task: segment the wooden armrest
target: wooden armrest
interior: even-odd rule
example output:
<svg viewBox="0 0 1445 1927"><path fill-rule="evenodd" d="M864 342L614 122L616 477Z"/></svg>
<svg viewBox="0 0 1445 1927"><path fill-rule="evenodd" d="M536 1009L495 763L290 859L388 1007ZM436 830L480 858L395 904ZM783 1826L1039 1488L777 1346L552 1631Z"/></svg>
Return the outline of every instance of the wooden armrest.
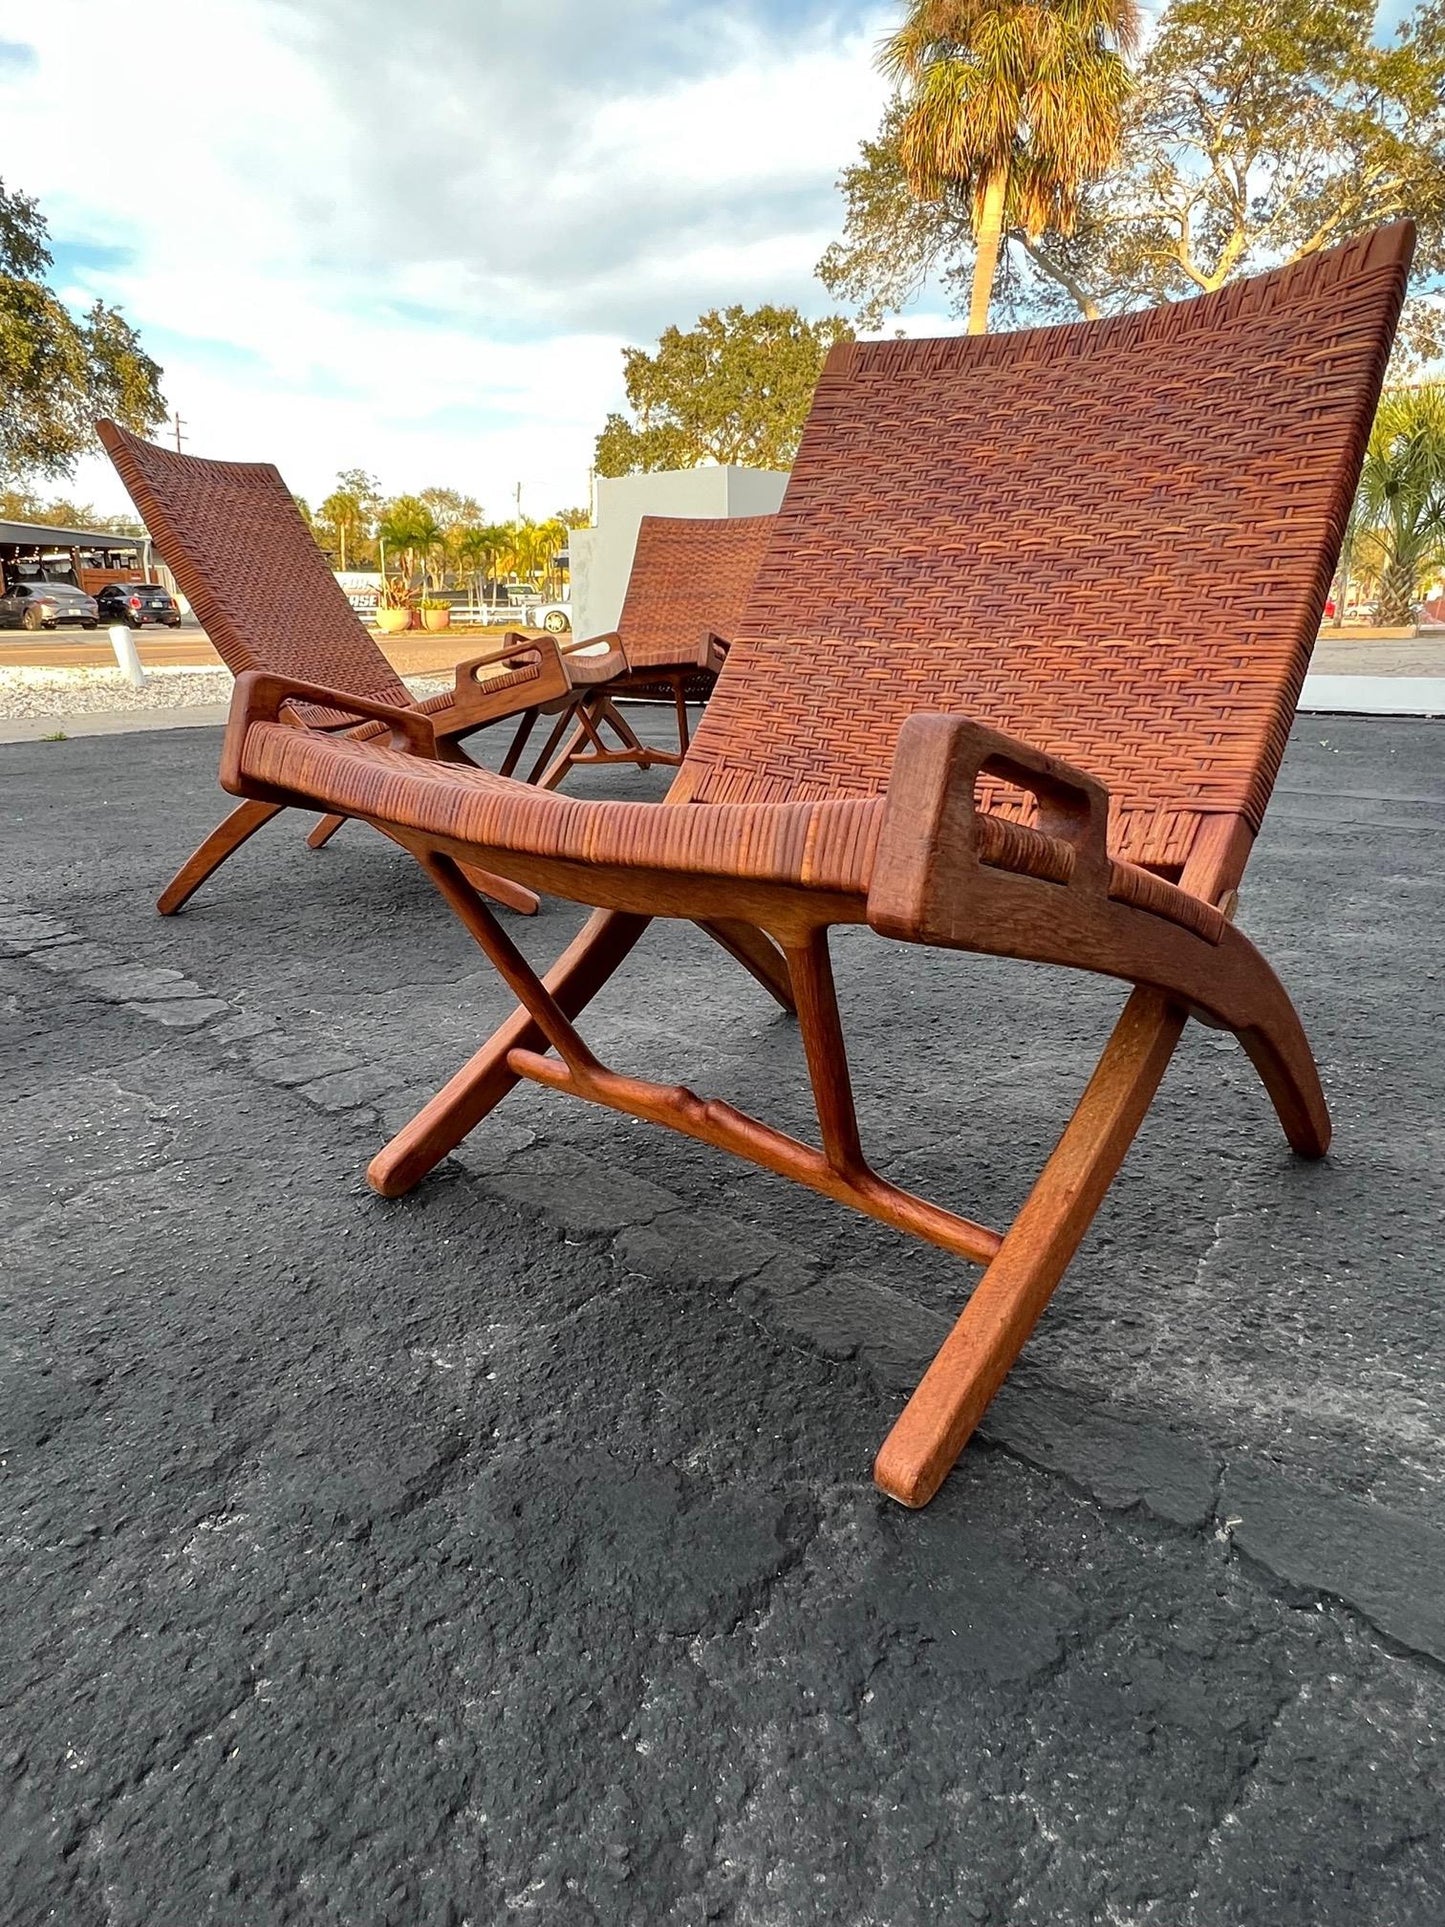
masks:
<svg viewBox="0 0 1445 1927"><path fill-rule="evenodd" d="M430 715L443 737L462 733L569 694L571 681L552 636L528 636L512 631L495 647L456 665L454 686L444 710L433 703ZM491 668L518 668L535 667L535 674L521 682L480 678L477 672Z"/></svg>
<svg viewBox="0 0 1445 1927"><path fill-rule="evenodd" d="M916 714L900 730L885 799L882 833L868 900L868 922L881 933L912 941L946 940L967 900L970 881L984 868L1104 897L1109 889L1108 790L1093 777L1027 744L962 717ZM979 810L976 798L978 779L992 774L1036 799L1037 827L1023 826Z"/></svg>
<svg viewBox="0 0 1445 1927"><path fill-rule="evenodd" d="M528 636L518 632L507 632L499 643L455 665L455 688L459 695L474 680L478 670L497 666L528 655L539 661L549 656L557 657L557 645L551 636Z"/></svg>
<svg viewBox="0 0 1445 1927"><path fill-rule="evenodd" d="M447 724L474 720L481 722L494 719L499 691L477 675L479 671L535 665L540 679L545 679L548 690L566 690L566 673L551 637L536 638L509 631L498 644L455 665L453 688L445 714ZM513 707L510 699L503 707Z"/></svg>
<svg viewBox="0 0 1445 1927"><path fill-rule="evenodd" d="M290 702L306 703L389 724L394 738L400 736L405 746L418 754L436 757L435 735L429 718L416 708L402 708L269 672L251 671L236 677L227 728L243 730L254 722L281 720L279 711Z"/></svg>
<svg viewBox="0 0 1445 1927"><path fill-rule="evenodd" d="M221 756L221 786L233 794L245 794L241 774L241 751L247 731L254 723L282 721L280 711L291 702L308 703L354 715L360 721L379 721L390 726L390 743L423 757L437 758L435 731L429 718L417 709L405 709L268 672L250 671L236 677Z"/></svg>
<svg viewBox="0 0 1445 1927"><path fill-rule="evenodd" d="M704 632L699 645L697 664L699 669L719 673L732 645L732 639L711 630Z"/></svg>
<svg viewBox="0 0 1445 1927"><path fill-rule="evenodd" d="M613 631L586 637L572 636L558 646L562 655L569 655L584 651L590 651L604 644L611 650L621 653L623 646L619 632Z"/></svg>
<svg viewBox="0 0 1445 1927"><path fill-rule="evenodd" d="M601 634L574 638L560 645L565 671L572 686L583 690L606 683L631 668L622 639L616 631Z"/></svg>

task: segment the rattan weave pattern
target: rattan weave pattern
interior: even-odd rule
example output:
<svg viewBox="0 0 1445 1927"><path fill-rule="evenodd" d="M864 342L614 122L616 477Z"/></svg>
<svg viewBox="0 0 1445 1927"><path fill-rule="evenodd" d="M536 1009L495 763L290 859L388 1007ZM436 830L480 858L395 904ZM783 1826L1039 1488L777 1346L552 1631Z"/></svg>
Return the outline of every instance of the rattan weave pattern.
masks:
<svg viewBox="0 0 1445 1927"><path fill-rule="evenodd" d="M410 693L357 617L301 519L295 502L274 465L207 460L162 449L105 420L96 429L165 561L227 667L238 675L248 670L266 670L403 707L411 703ZM355 717L317 705L295 705L298 720L319 727L354 725Z"/></svg>
<svg viewBox="0 0 1445 1927"><path fill-rule="evenodd" d="M495 852L513 851L580 862L710 874L728 878L779 879L816 889L858 891L871 869L882 816L875 799L835 799L789 804L764 813L736 805L671 811L651 802L593 802L506 779L489 771L373 746L354 737L322 736L276 724L257 723L246 732L243 768L253 781L303 793L318 805L427 833L451 836Z"/></svg>
<svg viewBox="0 0 1445 1927"><path fill-rule="evenodd" d="M1105 322L995 336L848 344L831 352L735 646L692 748L677 796L722 802L880 793L900 726L915 711L957 711L1064 757L1107 783L1115 801L1110 845L1121 855L1164 868L1184 861L1202 812L1240 813L1257 827L1272 786L1323 608L1404 289L1412 230L1400 223L1295 265L1207 296ZM989 806L1028 815L1028 804L993 794Z"/></svg>
<svg viewBox="0 0 1445 1927"><path fill-rule="evenodd" d="M642 517L618 630L630 672L691 667L711 634L730 641L738 631L771 530L772 515L729 518Z"/></svg>
<svg viewBox="0 0 1445 1927"><path fill-rule="evenodd" d="M685 810L661 809L649 802L592 802L521 784L482 769L422 758L368 741L380 724L343 736L318 736L277 724L257 723L247 732L243 753L245 773L256 782L299 792L330 809L457 839L493 854L510 852L582 863L797 885L858 898L860 919L872 877L883 823L883 799L842 797L786 803L762 812L745 804L695 805ZM976 822L980 860L1064 881L1071 867L1069 847L996 816L982 815ZM1218 911L1148 872L1113 860L1108 893L1218 941L1223 921Z"/></svg>

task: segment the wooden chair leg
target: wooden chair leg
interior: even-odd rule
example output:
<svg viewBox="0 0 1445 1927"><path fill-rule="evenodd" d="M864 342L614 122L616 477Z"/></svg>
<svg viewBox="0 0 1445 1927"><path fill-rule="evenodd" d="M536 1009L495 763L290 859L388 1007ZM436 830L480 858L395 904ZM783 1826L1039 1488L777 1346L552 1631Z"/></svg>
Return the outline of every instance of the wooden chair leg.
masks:
<svg viewBox="0 0 1445 1927"><path fill-rule="evenodd" d="M159 897L157 907L161 915L172 915L179 911L206 879L236 850L286 806L279 804L249 800L241 803L217 826L173 877Z"/></svg>
<svg viewBox="0 0 1445 1927"><path fill-rule="evenodd" d="M624 749L645 758L651 753L611 698L604 693L600 698L596 712L598 722L605 721L613 730Z"/></svg>
<svg viewBox="0 0 1445 1927"><path fill-rule="evenodd" d="M787 959L772 940L754 925L734 920L711 920L699 923L699 927L711 937L769 992L784 1010L794 1014L797 1008Z"/></svg>
<svg viewBox="0 0 1445 1927"><path fill-rule="evenodd" d="M574 724L580 701L573 701L560 712L543 748L525 779L530 784L537 784L543 773L550 768L552 759L569 726ZM580 728L575 730L569 750L584 736Z"/></svg>
<svg viewBox="0 0 1445 1927"><path fill-rule="evenodd" d="M506 778L512 777L525 747L533 731L539 712L534 708L526 711L522 717L501 765L499 773Z"/></svg>
<svg viewBox="0 0 1445 1927"><path fill-rule="evenodd" d="M605 754L605 747L598 733L592 698L584 697L577 705L573 713L577 726L557 759L537 781L537 786L545 790L555 790L578 761L589 760L583 755L584 745L590 744L594 755L599 757Z"/></svg>
<svg viewBox="0 0 1445 1927"><path fill-rule="evenodd" d="M319 851L331 839L348 819L342 814L328 814L315 826L307 838L308 846Z"/></svg>
<svg viewBox="0 0 1445 1927"><path fill-rule="evenodd" d="M520 1080L506 1060L513 1049L544 1049L547 1041L529 1013L520 1007L430 1102L373 1159L367 1173L368 1183L383 1196L396 1197L411 1189L483 1119ZM576 1017L611 978L649 925L650 918L614 911L596 913L542 981L567 1016Z"/></svg>
<svg viewBox="0 0 1445 1927"><path fill-rule="evenodd" d="M1239 1039L1264 1084L1289 1143L1296 1154L1309 1158L1325 1157L1331 1141L1331 1123L1315 1060L1292 1002L1281 988L1279 1008L1271 1012L1269 1024L1239 1032Z"/></svg>
<svg viewBox="0 0 1445 1927"><path fill-rule="evenodd" d="M805 943L786 950L798 1011L807 1065L820 1127L823 1150L833 1168L856 1182L871 1176L863 1156L829 953L826 927L816 927Z"/></svg>
<svg viewBox="0 0 1445 1927"><path fill-rule="evenodd" d="M476 889L496 902L521 914L534 916L540 908L540 897L528 888L509 879L468 864L459 864L459 868Z"/></svg>
<svg viewBox="0 0 1445 1927"><path fill-rule="evenodd" d="M1056 1148L960 1316L879 1451L873 1477L883 1491L907 1506L922 1506L934 1495L1026 1342L1101 1203L1142 1122L1180 1038L1187 1015L1154 990L1136 989L1130 996L1089 1083Z"/></svg>

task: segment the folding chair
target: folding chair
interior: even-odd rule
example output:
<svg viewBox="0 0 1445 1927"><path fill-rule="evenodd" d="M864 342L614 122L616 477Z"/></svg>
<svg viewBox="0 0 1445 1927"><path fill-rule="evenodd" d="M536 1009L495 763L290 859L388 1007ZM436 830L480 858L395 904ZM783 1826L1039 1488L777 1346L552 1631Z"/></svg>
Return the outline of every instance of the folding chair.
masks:
<svg viewBox="0 0 1445 1927"><path fill-rule="evenodd" d="M325 685L331 693L324 704L287 704L286 719L301 729L376 739L388 733L369 706L415 707L429 718L442 756L467 763L458 743L478 730L570 694L571 685L553 639L511 636L455 667L453 688L415 704L405 685L353 611L273 465L207 461L162 449L103 419L96 430L168 565L223 660L235 675L260 669ZM177 872L157 901L161 914L175 914L217 867L278 813L280 806L247 801L231 812ZM476 874L483 889L515 910L536 911L536 895L510 881ZM329 813L307 840L320 849L345 819Z"/></svg>
<svg viewBox="0 0 1445 1927"><path fill-rule="evenodd" d="M729 518L642 517L617 631L562 646L575 695L561 706L557 722L529 778L555 788L575 766L604 763L675 766L682 761L690 742L688 704L706 701L744 616L749 595L772 528L772 515ZM622 696L672 702L676 720L678 750L664 750L642 743L615 703ZM525 742L537 712L533 710L521 724L519 742ZM572 732L560 755L555 754L570 724Z"/></svg>
<svg viewBox="0 0 1445 1927"><path fill-rule="evenodd" d="M983 1266L983 1276L879 1453L874 1475L887 1493L916 1506L934 1493L1031 1331L1118 1170L1191 1015L1239 1037L1297 1154L1323 1156L1331 1127L1313 1058L1289 996L1233 919L1238 886L1274 782L1331 579L1405 288L1414 231L1404 222L1220 293L1099 323L997 336L848 344L831 353L737 642L665 805L576 801L436 761L415 712L390 717L406 749L307 734L277 722L288 702L329 700L272 675L238 683L221 778L232 794L365 816L407 845L519 999L520 1008L372 1162L369 1181L385 1196L407 1191L524 1077L729 1150ZM889 939L1068 966L1121 979L1131 991L1090 1082L1013 1226L1003 1235L913 1195L872 1171L860 1143L828 950L829 926L866 923ZM814 1147L715 1100L605 1067L575 1023L657 915L726 925L736 956L795 999L820 1128ZM539 978L459 871L467 861L598 910L552 971Z"/></svg>

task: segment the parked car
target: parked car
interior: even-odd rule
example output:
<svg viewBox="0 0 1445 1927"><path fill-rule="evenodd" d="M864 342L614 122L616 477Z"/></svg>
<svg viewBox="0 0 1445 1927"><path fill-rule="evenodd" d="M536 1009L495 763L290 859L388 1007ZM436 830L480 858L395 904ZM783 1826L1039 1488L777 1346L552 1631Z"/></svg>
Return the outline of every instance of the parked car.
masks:
<svg viewBox="0 0 1445 1927"><path fill-rule="evenodd" d="M181 622L180 610L174 598L160 585L141 583L109 583L99 591L96 600L101 617L109 623L126 623L133 628L138 628L149 622L177 628Z"/></svg>
<svg viewBox="0 0 1445 1927"><path fill-rule="evenodd" d="M484 605L491 620L520 622L524 628L549 628L554 636L562 636L572 625L572 613L565 602L542 601L530 582L498 582L495 602Z"/></svg>
<svg viewBox="0 0 1445 1927"><path fill-rule="evenodd" d="M564 602L541 602L529 610L529 620L532 625L541 627L555 635L571 630L570 606Z"/></svg>
<svg viewBox="0 0 1445 1927"><path fill-rule="evenodd" d="M97 628L99 615L96 601L74 585L43 580L20 580L7 583L0 592L0 627L16 627L27 631L52 630L62 625L77 624L88 631Z"/></svg>

